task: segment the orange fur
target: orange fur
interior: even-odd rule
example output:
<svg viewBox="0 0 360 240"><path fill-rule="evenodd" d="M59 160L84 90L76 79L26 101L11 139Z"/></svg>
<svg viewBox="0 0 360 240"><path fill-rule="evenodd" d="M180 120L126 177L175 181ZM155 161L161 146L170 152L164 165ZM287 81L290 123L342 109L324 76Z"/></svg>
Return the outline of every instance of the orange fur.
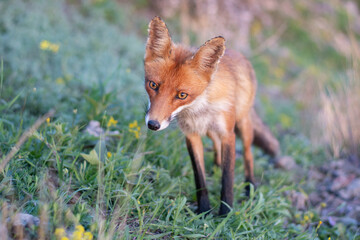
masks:
<svg viewBox="0 0 360 240"><path fill-rule="evenodd" d="M193 163L195 180L198 191L198 203L200 212L209 210L209 206L206 188L201 138L202 135L208 135L214 142L216 163L221 164L223 170L221 199L231 206L233 200L232 193L233 177L235 158L235 130L242 139L244 147L245 175L248 182L254 183L253 168L253 159L251 151L251 146L254 136L254 128L259 125L253 126L253 106L256 89L256 80L254 71L250 63L239 53L228 50L225 51L225 38L217 37L208 41L197 50L173 43L166 25L159 17L155 17L149 24L149 36L147 42L144 64L145 72L145 88L149 97L149 107L146 117L146 124L153 130L161 130L167 127L172 119L177 119L178 125L186 136L189 153ZM223 203L220 208L220 214L226 214L230 209ZM259 140L263 135L261 131L256 136ZM278 148L273 150L278 153Z"/></svg>

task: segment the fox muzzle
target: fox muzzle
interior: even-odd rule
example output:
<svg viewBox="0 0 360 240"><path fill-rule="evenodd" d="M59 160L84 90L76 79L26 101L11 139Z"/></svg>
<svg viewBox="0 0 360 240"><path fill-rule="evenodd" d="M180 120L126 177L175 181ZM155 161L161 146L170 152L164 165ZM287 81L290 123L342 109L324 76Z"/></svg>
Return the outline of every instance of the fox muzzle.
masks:
<svg viewBox="0 0 360 240"><path fill-rule="evenodd" d="M160 129L160 123L158 121L154 120L149 120L147 124L148 128L151 130L152 130L156 131Z"/></svg>

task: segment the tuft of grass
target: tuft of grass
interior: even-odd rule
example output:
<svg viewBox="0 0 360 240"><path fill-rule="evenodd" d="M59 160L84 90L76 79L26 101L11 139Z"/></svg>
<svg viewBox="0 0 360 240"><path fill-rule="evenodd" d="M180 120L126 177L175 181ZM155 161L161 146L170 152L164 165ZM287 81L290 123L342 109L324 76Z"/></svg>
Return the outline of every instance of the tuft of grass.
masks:
<svg viewBox="0 0 360 240"><path fill-rule="evenodd" d="M360 124L359 120L360 116L360 98L359 94L360 88L360 52L356 40L353 38L353 53L352 64L346 77L347 78L340 81L332 88L328 88L325 84L320 91L320 110L317 116L316 128L320 130L319 135L317 139L320 143L328 146L334 156L338 158L342 155L351 155L360 157L359 146L360 148Z"/></svg>

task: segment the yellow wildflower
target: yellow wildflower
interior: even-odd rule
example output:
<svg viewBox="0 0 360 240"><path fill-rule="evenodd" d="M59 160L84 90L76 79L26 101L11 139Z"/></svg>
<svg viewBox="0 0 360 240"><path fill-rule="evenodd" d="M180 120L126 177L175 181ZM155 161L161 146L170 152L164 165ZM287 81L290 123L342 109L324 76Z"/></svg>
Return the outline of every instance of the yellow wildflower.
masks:
<svg viewBox="0 0 360 240"><path fill-rule="evenodd" d="M304 217L304 221L306 222L310 220L308 219L310 219L308 215L306 215Z"/></svg>
<svg viewBox="0 0 360 240"><path fill-rule="evenodd" d="M138 200L137 201L137 202L140 206L141 202Z"/></svg>
<svg viewBox="0 0 360 240"><path fill-rule="evenodd" d="M115 126L118 122L119 121L115 120L111 115L111 117L108 122L107 125L107 127Z"/></svg>
<svg viewBox="0 0 360 240"><path fill-rule="evenodd" d="M324 202L323 202L320 204L322 208L324 208L328 205Z"/></svg>
<svg viewBox="0 0 360 240"><path fill-rule="evenodd" d="M69 240L69 238L64 236L65 237L61 237L61 240Z"/></svg>
<svg viewBox="0 0 360 240"><path fill-rule="evenodd" d="M83 226L82 225L78 225L75 227L76 231L77 231L82 233L86 231L85 230Z"/></svg>
<svg viewBox="0 0 360 240"><path fill-rule="evenodd" d="M49 125L50 122L50 118L47 118L46 121Z"/></svg>
<svg viewBox="0 0 360 240"><path fill-rule="evenodd" d="M57 44L52 44L49 46L49 50L50 50L55 53L57 53L59 49L60 46Z"/></svg>
<svg viewBox="0 0 360 240"><path fill-rule="evenodd" d="M295 216L295 218L300 218L300 214L298 212Z"/></svg>
<svg viewBox="0 0 360 240"><path fill-rule="evenodd" d="M135 121L129 124L129 128L134 128L138 127L138 123L136 119Z"/></svg>
<svg viewBox="0 0 360 240"><path fill-rule="evenodd" d="M52 43L46 40L44 40L40 42L39 47L42 50L47 50L51 51L55 53L57 53L60 47L60 45L58 44Z"/></svg>
<svg viewBox="0 0 360 240"><path fill-rule="evenodd" d="M318 224L316 229L319 229L322 224L322 223L321 219Z"/></svg>
<svg viewBox="0 0 360 240"><path fill-rule="evenodd" d="M44 41L41 41L39 47L41 48L39 49L46 50L47 50L50 44L50 42L46 40L42 40Z"/></svg>
<svg viewBox="0 0 360 240"><path fill-rule="evenodd" d="M234 215L240 215L240 212L238 211L234 213L236 214Z"/></svg>
<svg viewBox="0 0 360 240"><path fill-rule="evenodd" d="M138 123L137 120L134 120L133 122L129 124L129 129L130 127L129 132L135 133L134 134L136 139L139 139L140 135L140 131L141 129L139 125L138 127Z"/></svg>
<svg viewBox="0 0 360 240"><path fill-rule="evenodd" d="M309 216L311 220L314 216L314 213L313 212L309 212Z"/></svg>
<svg viewBox="0 0 360 240"><path fill-rule="evenodd" d="M54 234L59 237L66 235L65 234L65 229L63 228L56 228Z"/></svg>
<svg viewBox="0 0 360 240"><path fill-rule="evenodd" d="M107 157L110 158L112 157L112 153L111 152L107 152Z"/></svg>
<svg viewBox="0 0 360 240"><path fill-rule="evenodd" d="M87 240L92 240L93 238L93 236L91 232L85 232L84 235L84 239Z"/></svg>
<svg viewBox="0 0 360 240"><path fill-rule="evenodd" d="M82 240L83 234L82 232L76 231L75 231L72 236L72 240Z"/></svg>

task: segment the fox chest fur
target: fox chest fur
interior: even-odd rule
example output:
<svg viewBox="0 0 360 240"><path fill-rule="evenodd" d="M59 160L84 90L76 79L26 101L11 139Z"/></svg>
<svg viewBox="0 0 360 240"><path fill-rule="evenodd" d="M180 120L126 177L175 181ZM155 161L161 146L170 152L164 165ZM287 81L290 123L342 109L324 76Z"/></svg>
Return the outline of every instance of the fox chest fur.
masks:
<svg viewBox="0 0 360 240"><path fill-rule="evenodd" d="M196 99L188 106L183 109L176 117L179 126L182 131L186 134L193 134L206 135L209 131L214 132L221 136L226 132L226 121L223 113L230 108L230 103L225 100L223 100L216 102L209 102L208 91L206 91Z"/></svg>

